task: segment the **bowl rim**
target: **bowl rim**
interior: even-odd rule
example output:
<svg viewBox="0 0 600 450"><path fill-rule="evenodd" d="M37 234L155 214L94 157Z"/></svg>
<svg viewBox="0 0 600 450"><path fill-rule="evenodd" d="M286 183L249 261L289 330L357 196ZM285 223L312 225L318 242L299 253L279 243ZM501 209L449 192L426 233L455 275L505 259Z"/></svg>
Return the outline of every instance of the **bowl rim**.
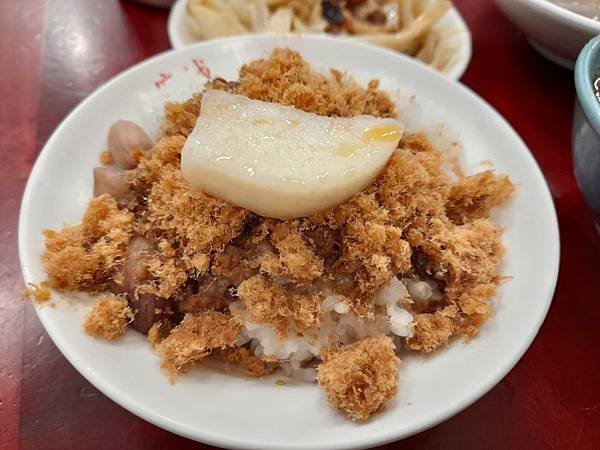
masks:
<svg viewBox="0 0 600 450"><path fill-rule="evenodd" d="M438 82L445 83L460 91L469 99L495 115L499 125L511 131L515 142L520 143L526 152L524 156L536 170L531 174L541 182L545 193L544 201L549 207L553 222L552 229L554 253L552 263L554 269L550 275L550 282L545 293L548 300L526 339L521 342L519 347L500 369L486 378L480 387L441 413L431 417L405 435L392 430L380 437L366 437L349 445L329 444L323 448L343 448L354 449L386 444L397 440L406 438L435 426L460 412L471 405L496 386L515 366L524 355L537 336L551 306L558 278L561 251L560 246L559 223L549 187L538 163L530 149L513 127L493 106L474 91L460 83L456 83L437 71L407 56L384 48L343 40L328 36L303 36L303 39L337 41L344 45L368 47L370 50L405 60L406 64L417 64L437 77ZM61 353L81 375L111 400L135 415L161 428L198 442L235 449L257 448L279 450L280 447L261 443L260 447L232 437L217 434L205 429L199 432L148 410L139 400L119 390L109 380L97 376L92 369L85 366L75 355L63 350L64 341L48 326L49 320L41 311L45 306L34 304L35 312L45 329ZM26 261L24 240L26 239L24 231L27 220L27 206L32 195L34 174L40 171L43 163L49 156L49 149L74 117L95 97L132 73L174 53L185 51L185 49L170 49L129 67L101 85L77 105L62 121L52 134L40 152L31 171L22 199L19 217L18 237L20 266L25 281L33 281ZM218 41L226 41L264 39L265 36L249 35L223 38ZM193 45L197 47L214 44L213 41L205 41ZM285 446L290 449L305 448L293 445Z"/></svg>
<svg viewBox="0 0 600 450"><path fill-rule="evenodd" d="M548 0L517 0L528 4L538 12L542 14L550 15L564 24L569 25L575 24L580 28L593 34L600 33L600 22L593 19L577 13L566 8L558 5ZM510 3L516 0L508 0Z"/></svg>
<svg viewBox="0 0 600 450"><path fill-rule="evenodd" d="M456 53L457 58L457 62L451 70L444 72L434 69L445 77L458 81L462 78L469 66L472 58L473 49L472 36L470 29L467 23L456 6L453 3L451 7L442 18L449 14L453 15L453 26L459 28L465 35ZM186 43L185 39L182 35L180 24L185 13L188 0L175 0L170 10L167 22L167 31L168 39L172 49L177 50L207 41L196 41L190 44ZM328 38L340 38L326 33L299 33L301 34L315 36L324 36ZM251 36L262 36L270 34L270 33L250 33ZM245 35L224 36L221 39L240 37ZM382 47L362 42L360 44L382 48ZM287 36L292 33L282 34L271 34L275 36ZM429 67L429 65L422 63L423 64Z"/></svg>
<svg viewBox="0 0 600 450"><path fill-rule="evenodd" d="M577 99L588 121L593 127L597 134L600 134L600 102L595 93L593 88L594 82L592 75L593 71L600 69L600 35L591 39L585 46L580 53L576 61L574 74L576 94ZM595 60L597 67L591 67Z"/></svg>

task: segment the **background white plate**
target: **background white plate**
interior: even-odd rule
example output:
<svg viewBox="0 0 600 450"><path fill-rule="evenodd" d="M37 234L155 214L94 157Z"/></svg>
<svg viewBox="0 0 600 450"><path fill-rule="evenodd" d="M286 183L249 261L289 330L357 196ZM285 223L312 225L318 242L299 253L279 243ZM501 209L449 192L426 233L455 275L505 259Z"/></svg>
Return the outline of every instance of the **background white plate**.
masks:
<svg viewBox="0 0 600 450"><path fill-rule="evenodd" d="M587 42L600 33L600 22L588 17L576 13L547 0L495 0L501 10L512 22L524 32L532 46L541 54L556 63L562 66L572 70L577 56Z"/></svg>
<svg viewBox="0 0 600 450"><path fill-rule="evenodd" d="M468 67L472 54L472 42L470 32L464 20L456 8L452 7L441 19L435 26L456 50L454 54L443 72L448 77L456 80L460 79ZM188 0L176 0L171 10L168 21L167 27L168 37L172 47L175 49L180 49L194 44L198 42L188 30L184 19L186 12L186 7Z"/></svg>
<svg viewBox="0 0 600 450"><path fill-rule="evenodd" d="M514 199L497 214L497 221L505 227L506 262L502 272L515 277L501 287L501 299L495 303L496 315L482 328L480 336L468 343L457 342L430 357L409 354L402 365L400 391L387 410L365 423L355 424L327 406L321 389L309 384L274 385L275 378L260 380L235 377L200 368L183 377L172 387L158 369L158 361L143 336L131 331L113 345L83 334L80 324L90 305L83 300L69 297L55 308L37 307L37 312L49 335L70 362L95 386L126 409L159 426L189 438L225 447L272 449L332 449L371 446L405 437L437 424L466 407L492 388L516 363L533 340L550 304L557 276L559 256L558 227L552 201L541 172L523 142L498 113L468 89L410 59L385 50L333 38L313 37L276 38L251 36L207 42L178 51L162 54L133 68L106 84L77 107L53 134L35 164L24 195L19 226L19 250L25 281L38 282L46 278L40 259L43 246L41 230L78 222L92 193L92 168L97 165L100 151L105 147L107 130L118 118L135 120L152 130L158 110L147 106L166 97L184 97L201 88L205 79L197 69L209 67L213 76L235 79L242 63L268 54L273 47L291 46L317 67L337 67L364 81L377 76L396 99L409 130L427 127L442 145L457 138L463 145L465 165L474 170L483 160L493 161L498 171L509 174L519 188ZM167 79L159 89L154 82Z"/></svg>

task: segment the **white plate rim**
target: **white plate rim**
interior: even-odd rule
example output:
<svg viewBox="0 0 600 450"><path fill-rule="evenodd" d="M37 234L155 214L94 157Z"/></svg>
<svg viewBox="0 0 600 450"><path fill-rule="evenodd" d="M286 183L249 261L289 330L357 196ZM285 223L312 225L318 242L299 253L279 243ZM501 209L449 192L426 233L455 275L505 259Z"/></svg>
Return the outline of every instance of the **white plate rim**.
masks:
<svg viewBox="0 0 600 450"><path fill-rule="evenodd" d="M558 5L547 0L520 0L528 3L539 12L552 17L567 25L576 25L578 28L594 34L600 33L600 22L586 16L579 14L564 7Z"/></svg>
<svg viewBox="0 0 600 450"><path fill-rule="evenodd" d="M508 122L496 110L477 94L461 84L450 81L441 74L409 57L383 48L346 41L344 45L367 47L372 51L387 53L388 57L402 58L408 64L415 64L430 72L442 83L447 83L460 91L481 107L489 111L523 148L527 151L525 155L534 169L532 174L542 186L545 193L543 201L551 213L553 223L549 226L554 239L548 244L552 246L552 270L549 276L551 281L543 297L547 299L543 310L532 327L528 336L514 353L513 357L505 362L504 366L481 384L480 388L436 416L431 417L409 433L395 433L391 431L387 434L343 443L339 445L329 445L321 448L334 449L345 448L349 449L362 448L379 445L406 438L432 427L455 415L476 401L489 391L510 372L527 350L535 338L546 316L552 300L558 277L560 257L560 243L558 223L556 212L550 191L539 166L525 143ZM182 425L164 416L146 411L143 404L126 393L115 388L108 380L96 377L92 369L83 365L77 356L65 351L65 344L59 334L55 332L50 323L40 312L44 306L35 304L35 310L46 331L60 351L75 368L92 384L105 395L130 412L157 426L182 436L212 445L240 449L256 448L278 450L282 449L281 445L274 446L261 441L255 445L226 436ZM50 149L59 135L67 129L72 118L96 97L130 74L178 51L168 50L133 66L103 84L71 111L52 134L38 156L31 172L23 195L19 219L18 241L21 266L25 282L37 282L30 275L27 262L27 256L24 252L26 237L24 231L27 227L27 207L32 195L33 181L38 177L45 160L50 157ZM222 42L259 39L265 37L248 35L218 39ZM303 36L302 40L328 40L343 41L336 38L327 36ZM195 43L194 49L215 44L216 40ZM290 444L286 449L296 449L307 448L300 445Z"/></svg>
<svg viewBox="0 0 600 450"><path fill-rule="evenodd" d="M445 14L450 14L454 25L461 31L463 38L461 41L461 46L458 51L457 62L448 72L441 72L446 76L455 80L460 80L466 71L470 63L472 56L472 37L468 25L456 7L452 5L450 10ZM171 9L168 17L167 28L168 38L172 48L176 50L187 47L194 44L188 43L188 38L185 36L186 32L182 28L183 18L185 14L186 6L188 0L176 0ZM255 33L255 35L261 35L261 33Z"/></svg>

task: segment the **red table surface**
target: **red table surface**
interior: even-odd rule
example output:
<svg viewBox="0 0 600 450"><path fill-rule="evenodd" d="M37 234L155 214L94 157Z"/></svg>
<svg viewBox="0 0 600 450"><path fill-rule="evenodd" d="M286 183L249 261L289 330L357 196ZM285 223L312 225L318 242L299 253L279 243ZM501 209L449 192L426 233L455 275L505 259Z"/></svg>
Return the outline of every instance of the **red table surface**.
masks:
<svg viewBox="0 0 600 450"><path fill-rule="evenodd" d="M0 415L0 449L209 448L166 432L132 415L101 394L71 367L46 335L31 305L22 300L23 285L17 253L18 206L31 166L46 140L66 114L104 81L137 62L169 48L166 32L167 12L125 1L107 0L2 0L0 7ZM531 50L522 34L501 15L492 0L455 0L473 35L473 60L462 81L498 109L524 139L539 162L552 191L560 221L561 237L561 270L552 307L534 343L510 374L478 402L437 427L384 448L407 449L599 449L600 441L600 242L572 175L570 137L574 93L572 73L550 63Z"/></svg>

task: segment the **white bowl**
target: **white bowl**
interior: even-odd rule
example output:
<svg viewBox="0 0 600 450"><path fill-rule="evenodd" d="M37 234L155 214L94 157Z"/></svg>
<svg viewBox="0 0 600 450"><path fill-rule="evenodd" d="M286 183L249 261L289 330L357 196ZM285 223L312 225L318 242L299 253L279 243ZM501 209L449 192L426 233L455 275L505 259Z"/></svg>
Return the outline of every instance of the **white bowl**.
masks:
<svg viewBox="0 0 600 450"><path fill-rule="evenodd" d="M600 33L600 22L571 11L546 0L495 0L499 7L512 22L524 32L532 46L541 54L556 63L566 68L573 69L575 61L580 51L589 40Z"/></svg>
<svg viewBox="0 0 600 450"><path fill-rule="evenodd" d="M202 367L181 377L174 386L169 384L159 368L159 362L143 336L131 330L116 343L107 343L84 334L80 325L91 304L75 296L57 296L56 308L35 306L39 317L54 343L79 372L111 399L138 416L182 436L223 447L266 450L363 448L399 439L436 425L476 401L509 372L532 342L551 303L558 270L559 244L557 221L550 193L538 166L522 140L497 112L473 92L407 57L386 50L332 38L308 36L276 37L249 36L212 41L159 55L126 71L93 93L64 120L44 147L31 173L23 199L19 227L19 251L25 282L39 282L47 278L40 259L43 249L42 230L78 222L92 194L92 171L106 142L107 130L118 119L131 119L156 133L157 101L184 98L201 88L207 78L196 72L197 64L214 75L234 80L241 65L256 58L266 56L273 48L289 46L299 51L317 68L337 67L363 83L375 76L396 102L408 130L427 130L440 146L458 140L463 146L462 162L469 171L480 169L483 161L492 161L499 172L508 174L519 188L513 200L496 214L495 220L506 229L503 240L507 249L503 273L514 277L501 286L500 299L494 303L495 315L471 342L458 341L429 357L415 354L402 355L400 392L387 409L364 424L352 422L326 404L324 393L315 385L290 382L284 386L275 385L276 376L264 379L239 378ZM158 89L155 81L169 79Z"/></svg>
<svg viewBox="0 0 600 450"><path fill-rule="evenodd" d="M133 0L136 1L136 2L156 7L163 8L168 8L172 6L175 1L176 0Z"/></svg>
<svg viewBox="0 0 600 450"><path fill-rule="evenodd" d="M445 68L442 72L448 77L456 80L460 79L468 67L472 54L472 44L470 32L464 20L456 8L452 7L435 26L441 30L442 36L449 40L452 47L456 49ZM184 19L186 12L186 7L188 0L176 0L171 10L168 21L167 30L169 40L173 49L180 49L198 42L189 31Z"/></svg>

